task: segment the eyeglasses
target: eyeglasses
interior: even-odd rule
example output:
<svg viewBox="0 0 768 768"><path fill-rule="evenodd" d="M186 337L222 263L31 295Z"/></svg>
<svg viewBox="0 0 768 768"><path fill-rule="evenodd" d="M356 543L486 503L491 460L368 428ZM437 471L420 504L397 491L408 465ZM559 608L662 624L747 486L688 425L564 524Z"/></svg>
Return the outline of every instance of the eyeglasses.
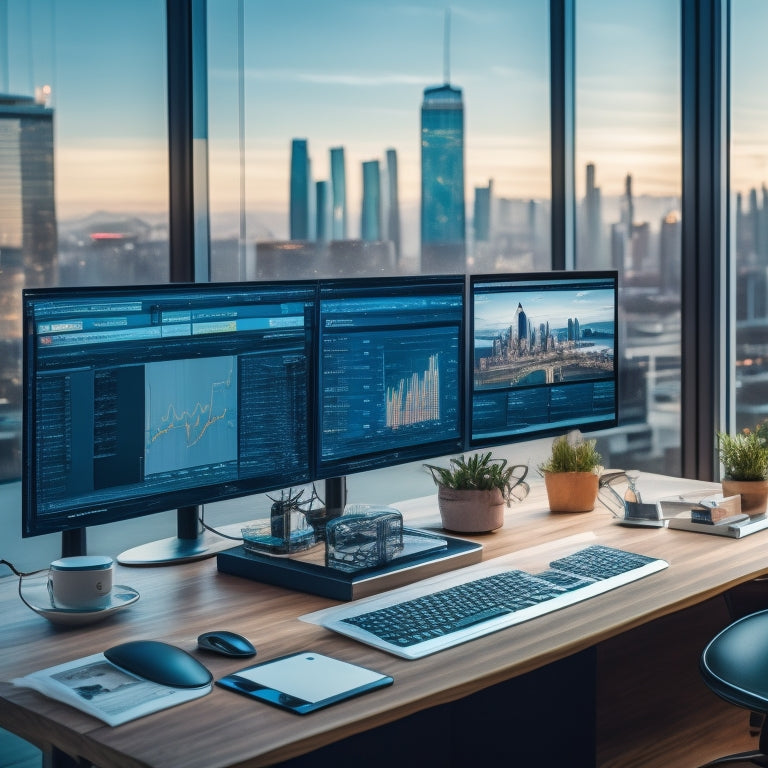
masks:
<svg viewBox="0 0 768 768"><path fill-rule="evenodd" d="M508 502L521 502L526 498L530 490L529 484L525 481L528 471L528 465L515 465L510 469L512 470L509 481L510 487L508 497Z"/></svg>
<svg viewBox="0 0 768 768"><path fill-rule="evenodd" d="M635 486L637 478L637 473L629 473L622 470L603 473L599 478L598 501L616 517L625 517L626 511L625 502L641 502L641 497ZM627 484L626 490L620 495L616 488Z"/></svg>

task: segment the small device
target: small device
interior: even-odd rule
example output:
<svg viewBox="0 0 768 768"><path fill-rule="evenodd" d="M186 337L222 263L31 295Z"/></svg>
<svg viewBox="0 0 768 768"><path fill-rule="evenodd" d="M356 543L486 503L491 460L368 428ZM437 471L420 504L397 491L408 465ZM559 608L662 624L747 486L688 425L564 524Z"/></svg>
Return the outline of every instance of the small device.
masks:
<svg viewBox="0 0 768 768"><path fill-rule="evenodd" d="M104 656L115 665L139 677L167 686L178 688L194 688L208 685L212 680L212 675L208 669L190 654L181 648L163 642L147 640L126 642L112 647L104 651Z"/></svg>
<svg viewBox="0 0 768 768"><path fill-rule="evenodd" d="M300 652L249 667L220 679L216 683L223 687L297 714L305 714L358 695L393 684L393 678L373 670L314 652Z"/></svg>
<svg viewBox="0 0 768 768"><path fill-rule="evenodd" d="M218 653L226 656L239 657L248 657L256 655L256 649L248 639L241 635L231 631L223 630L214 630L199 635L197 639L198 648L202 650Z"/></svg>

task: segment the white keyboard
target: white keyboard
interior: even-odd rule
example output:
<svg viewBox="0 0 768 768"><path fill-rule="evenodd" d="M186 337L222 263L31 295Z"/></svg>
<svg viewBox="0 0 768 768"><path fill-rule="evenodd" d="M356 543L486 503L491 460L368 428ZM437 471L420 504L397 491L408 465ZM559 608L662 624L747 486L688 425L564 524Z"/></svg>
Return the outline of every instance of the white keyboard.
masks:
<svg viewBox="0 0 768 768"><path fill-rule="evenodd" d="M666 561L594 543L564 557L553 560L543 572L532 574L491 560L438 577L301 617L305 621L317 624L407 659L415 659L540 616L590 598L662 570L669 565Z"/></svg>

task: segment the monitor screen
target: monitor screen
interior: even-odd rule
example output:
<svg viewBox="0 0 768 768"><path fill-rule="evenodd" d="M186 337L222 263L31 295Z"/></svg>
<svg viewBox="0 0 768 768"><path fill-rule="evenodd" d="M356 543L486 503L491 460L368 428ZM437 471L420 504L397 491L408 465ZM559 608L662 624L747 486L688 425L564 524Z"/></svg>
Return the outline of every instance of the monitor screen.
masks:
<svg viewBox="0 0 768 768"><path fill-rule="evenodd" d="M473 275L470 279L470 356L472 363L470 422L470 446L477 446L523 440L576 428L584 431L615 426L617 422L617 272L551 272L542 274Z"/></svg>
<svg viewBox="0 0 768 768"><path fill-rule="evenodd" d="M137 288L28 290L23 293L24 343L23 535L28 536L94 525L286 486L311 480L313 425L311 392L316 285L311 282L225 285L171 285Z"/></svg>
<svg viewBox="0 0 768 768"><path fill-rule="evenodd" d="M464 438L464 276L450 276L323 282L320 287L318 333L317 476L326 478L398 463L429 458L464 449Z"/></svg>

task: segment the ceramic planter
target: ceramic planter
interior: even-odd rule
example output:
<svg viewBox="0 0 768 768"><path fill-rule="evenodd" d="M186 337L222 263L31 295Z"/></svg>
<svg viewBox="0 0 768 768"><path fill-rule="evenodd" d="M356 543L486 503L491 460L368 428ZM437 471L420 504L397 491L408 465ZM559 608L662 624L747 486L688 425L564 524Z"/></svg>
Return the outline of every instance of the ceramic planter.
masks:
<svg viewBox="0 0 768 768"><path fill-rule="evenodd" d="M545 472L544 476L550 511L555 512L585 512L593 510L597 499L599 479L598 475L592 472Z"/></svg>
<svg viewBox="0 0 768 768"><path fill-rule="evenodd" d="M438 503L444 529L451 531L463 533L483 533L492 531L502 527L504 520L505 501L499 489L487 490L458 490L439 485L438 490Z"/></svg>

